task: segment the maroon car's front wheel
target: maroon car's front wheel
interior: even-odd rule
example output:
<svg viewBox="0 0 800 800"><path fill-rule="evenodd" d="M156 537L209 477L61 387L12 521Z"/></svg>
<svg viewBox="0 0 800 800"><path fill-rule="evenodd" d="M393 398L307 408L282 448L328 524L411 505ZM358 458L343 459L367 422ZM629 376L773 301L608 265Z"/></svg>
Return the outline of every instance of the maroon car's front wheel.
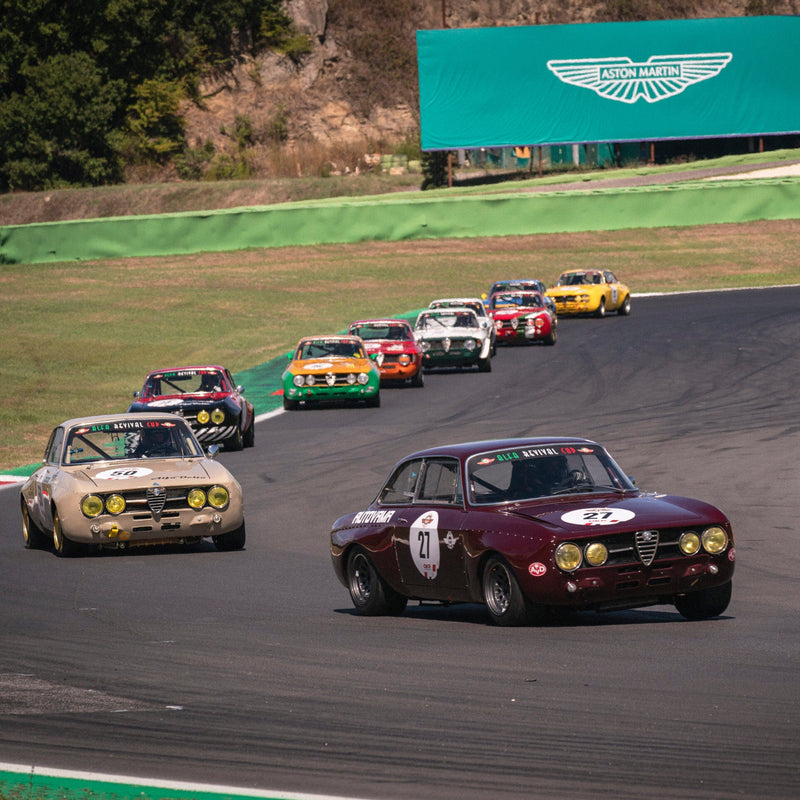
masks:
<svg viewBox="0 0 800 800"><path fill-rule="evenodd" d="M527 624L531 621L530 607L511 568L505 560L498 556L493 556L487 561L483 576L482 584L484 600L493 622L502 626L519 626Z"/></svg>
<svg viewBox="0 0 800 800"><path fill-rule="evenodd" d="M732 581L724 584L684 595L676 597L675 604L677 610L685 619L696 620L708 619L720 615L726 610L731 598L732 590Z"/></svg>
<svg viewBox="0 0 800 800"><path fill-rule="evenodd" d="M407 598L394 591L380 576L364 550L357 546L350 553L347 560L347 584L354 607L361 614L370 616L387 615L397 615L403 612L407 604Z"/></svg>

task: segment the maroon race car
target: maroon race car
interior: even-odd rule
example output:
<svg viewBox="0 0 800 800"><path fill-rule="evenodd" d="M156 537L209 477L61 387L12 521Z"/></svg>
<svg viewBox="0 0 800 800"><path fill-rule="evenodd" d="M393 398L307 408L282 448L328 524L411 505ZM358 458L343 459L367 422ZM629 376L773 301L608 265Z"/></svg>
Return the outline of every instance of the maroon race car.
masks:
<svg viewBox="0 0 800 800"><path fill-rule="evenodd" d="M556 344L558 317L547 305L543 296L537 291L499 291L489 297L488 310L495 323L497 343L518 344L541 342L547 345Z"/></svg>
<svg viewBox="0 0 800 800"><path fill-rule="evenodd" d="M379 369L381 381L403 382L407 381L413 386L421 388L424 384L422 365L422 353L417 345L412 327L405 319L370 319L353 322L349 327L348 334L360 337L363 341L366 352Z"/></svg>
<svg viewBox="0 0 800 800"><path fill-rule="evenodd" d="M397 463L371 506L336 520L331 530L331 552L335 574L348 589L356 611L366 615L403 613L408 600L484 603L492 620L499 625L518 625L542 619L560 609L607 611L670 603L687 619L705 619L723 614L730 600L735 557L732 525L719 509L695 499L639 491L600 444L581 438L533 438L467 443L419 451Z"/></svg>
<svg viewBox="0 0 800 800"><path fill-rule="evenodd" d="M134 401L127 410L131 413L160 411L176 414L186 419L202 446L222 443L226 450L240 450L254 445L254 406L243 397L243 387L237 386L228 368L216 365L206 365L159 370L149 373L140 392L134 392Z"/></svg>

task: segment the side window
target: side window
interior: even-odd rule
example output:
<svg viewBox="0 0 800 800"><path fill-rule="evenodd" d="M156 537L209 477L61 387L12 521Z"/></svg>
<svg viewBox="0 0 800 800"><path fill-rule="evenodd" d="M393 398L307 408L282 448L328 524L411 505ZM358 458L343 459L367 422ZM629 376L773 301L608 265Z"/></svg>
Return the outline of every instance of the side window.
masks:
<svg viewBox="0 0 800 800"><path fill-rule="evenodd" d="M58 426L52 433L45 452L44 461L56 464L60 463L60 458L64 437L64 429Z"/></svg>
<svg viewBox="0 0 800 800"><path fill-rule="evenodd" d="M605 271L604 273L605 279L607 283L616 283L617 281L614 275L609 271Z"/></svg>
<svg viewBox="0 0 800 800"><path fill-rule="evenodd" d="M422 459L415 459L403 463L396 469L379 494L378 501L381 505L402 504L410 504L413 500L414 494L422 463Z"/></svg>
<svg viewBox="0 0 800 800"><path fill-rule="evenodd" d="M452 459L431 459L426 461L422 483L417 495L417 502L454 504L461 503L463 497L457 461Z"/></svg>

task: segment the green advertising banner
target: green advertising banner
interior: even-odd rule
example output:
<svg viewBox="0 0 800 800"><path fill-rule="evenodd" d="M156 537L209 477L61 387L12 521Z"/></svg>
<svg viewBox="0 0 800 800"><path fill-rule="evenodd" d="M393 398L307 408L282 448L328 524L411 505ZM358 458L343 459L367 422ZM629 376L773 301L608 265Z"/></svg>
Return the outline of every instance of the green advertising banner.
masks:
<svg viewBox="0 0 800 800"><path fill-rule="evenodd" d="M800 34L800 17L772 16L643 22L426 30L417 32L422 148L428 150L525 145L551 145L590 142L616 142L794 133L800 132L800 59L796 56Z"/></svg>

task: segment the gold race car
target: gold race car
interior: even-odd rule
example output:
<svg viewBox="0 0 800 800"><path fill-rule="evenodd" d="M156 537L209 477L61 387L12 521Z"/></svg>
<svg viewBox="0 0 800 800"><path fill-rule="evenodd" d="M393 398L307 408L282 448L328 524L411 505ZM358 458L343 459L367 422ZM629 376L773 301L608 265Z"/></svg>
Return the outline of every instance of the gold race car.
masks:
<svg viewBox="0 0 800 800"><path fill-rule="evenodd" d="M611 271L598 269L563 272L555 286L547 290L547 296L554 300L558 316L590 314L599 317L604 317L607 312L614 311L619 315L629 315L631 308L630 291L627 286L619 282Z"/></svg>
<svg viewBox="0 0 800 800"><path fill-rule="evenodd" d="M241 486L229 471L213 458L217 444L206 455L185 420L176 415L161 413L126 413L66 420L52 431L41 466L22 485L20 496L23 536L27 548L52 547L59 556L81 555L90 546L122 549L130 546L175 543L190 544L209 536L218 550L240 550L246 545Z"/></svg>

